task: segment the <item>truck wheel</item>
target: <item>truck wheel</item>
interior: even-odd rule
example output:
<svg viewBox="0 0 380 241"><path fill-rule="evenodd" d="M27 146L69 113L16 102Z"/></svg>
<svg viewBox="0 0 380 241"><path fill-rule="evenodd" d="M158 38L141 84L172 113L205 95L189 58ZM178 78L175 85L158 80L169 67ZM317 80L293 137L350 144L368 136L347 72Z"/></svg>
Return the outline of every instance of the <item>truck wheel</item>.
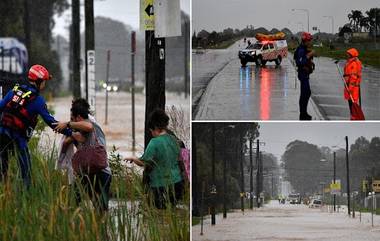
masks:
<svg viewBox="0 0 380 241"><path fill-rule="evenodd" d="M262 56L258 56L260 57L257 57L256 61L256 65L257 67L262 66L263 63Z"/></svg>
<svg viewBox="0 0 380 241"><path fill-rule="evenodd" d="M262 66L265 66L267 62L266 60L262 60Z"/></svg>
<svg viewBox="0 0 380 241"><path fill-rule="evenodd" d="M239 61L241 61L241 65L242 67L246 67L247 61L246 61L242 59Z"/></svg>
<svg viewBox="0 0 380 241"><path fill-rule="evenodd" d="M282 60L281 56L278 56L276 60L275 59L275 64L278 66L281 64Z"/></svg>

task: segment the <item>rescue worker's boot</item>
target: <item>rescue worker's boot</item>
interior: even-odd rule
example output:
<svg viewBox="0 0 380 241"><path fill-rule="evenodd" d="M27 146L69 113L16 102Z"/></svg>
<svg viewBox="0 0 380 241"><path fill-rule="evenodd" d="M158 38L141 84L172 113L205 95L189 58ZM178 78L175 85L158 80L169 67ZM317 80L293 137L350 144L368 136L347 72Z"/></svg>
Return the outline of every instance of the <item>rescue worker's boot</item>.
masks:
<svg viewBox="0 0 380 241"><path fill-rule="evenodd" d="M299 120L312 120L312 116L311 116L307 113L300 113Z"/></svg>

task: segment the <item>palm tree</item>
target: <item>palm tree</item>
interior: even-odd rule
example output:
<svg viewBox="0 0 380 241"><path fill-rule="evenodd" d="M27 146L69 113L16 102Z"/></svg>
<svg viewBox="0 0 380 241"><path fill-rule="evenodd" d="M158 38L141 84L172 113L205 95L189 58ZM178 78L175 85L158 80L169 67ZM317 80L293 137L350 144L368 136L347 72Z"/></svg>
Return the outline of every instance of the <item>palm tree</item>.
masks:
<svg viewBox="0 0 380 241"><path fill-rule="evenodd" d="M360 22L363 17L364 17L361 11L359 10L351 10L351 12L352 13L348 14L349 21L350 19L350 23L354 28L355 32L359 32L360 28Z"/></svg>
<svg viewBox="0 0 380 241"><path fill-rule="evenodd" d="M380 9L378 8L371 8L370 10L366 12L367 15L369 19L369 26L370 30L373 35L376 34L376 35L378 34L378 30L380 23Z"/></svg>
<svg viewBox="0 0 380 241"><path fill-rule="evenodd" d="M363 17L360 22L359 24L360 26L360 31L364 31L366 32L370 30L370 18L368 17Z"/></svg>

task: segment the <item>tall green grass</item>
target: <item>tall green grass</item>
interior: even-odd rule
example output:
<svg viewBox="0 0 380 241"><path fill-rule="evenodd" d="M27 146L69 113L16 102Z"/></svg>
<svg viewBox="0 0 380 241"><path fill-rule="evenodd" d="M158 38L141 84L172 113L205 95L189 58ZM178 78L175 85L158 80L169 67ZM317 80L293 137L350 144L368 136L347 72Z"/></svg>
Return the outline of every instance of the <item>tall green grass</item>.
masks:
<svg viewBox="0 0 380 241"><path fill-rule="evenodd" d="M32 186L27 190L18 176L17 160L13 157L10 161L10 168L7 181L0 184L0 240L79 240L94 240L169 241L190 240L189 205L189 190L186 190L185 201L180 206L181 208L170 207L166 210L158 210L153 207L144 191L140 175L132 170L125 169L113 176L112 185L112 198L109 212L103 214L99 213L92 207L89 197L81 191L82 202L77 206L73 189L68 183L67 178L61 171L54 170L56 154L54 150L44 153L37 147L37 140L32 140L30 144L30 150L32 158ZM116 158L121 157L116 154ZM117 159L112 161L121 161Z"/></svg>

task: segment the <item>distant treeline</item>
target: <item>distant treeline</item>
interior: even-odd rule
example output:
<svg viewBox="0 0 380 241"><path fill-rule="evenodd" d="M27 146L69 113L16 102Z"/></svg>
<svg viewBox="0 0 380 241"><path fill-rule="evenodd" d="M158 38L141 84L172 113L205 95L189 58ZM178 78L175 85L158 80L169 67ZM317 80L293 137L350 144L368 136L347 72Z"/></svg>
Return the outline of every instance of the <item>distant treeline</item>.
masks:
<svg viewBox="0 0 380 241"><path fill-rule="evenodd" d="M333 150L328 147L321 147L304 141L296 140L287 145L286 150L282 157L281 165L285 170L285 179L289 181L293 188L304 196L308 196L320 192L321 188L321 183L325 183L326 188L333 179ZM366 179L380 179L380 137L375 137L370 140L360 136L349 148L349 161L350 175L351 191L356 191L361 192L362 181ZM336 150L336 179L341 180L343 193L346 191L346 153L344 148Z"/></svg>

